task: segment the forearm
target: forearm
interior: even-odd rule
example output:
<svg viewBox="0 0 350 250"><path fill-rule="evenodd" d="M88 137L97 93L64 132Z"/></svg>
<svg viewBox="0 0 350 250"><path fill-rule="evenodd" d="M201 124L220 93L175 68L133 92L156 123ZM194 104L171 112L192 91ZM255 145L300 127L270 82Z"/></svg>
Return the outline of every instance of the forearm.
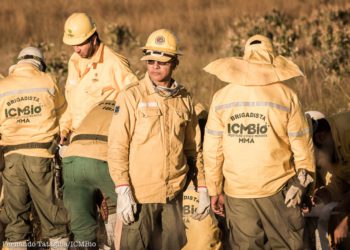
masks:
<svg viewBox="0 0 350 250"><path fill-rule="evenodd" d="M109 146L108 155L108 165L110 174L115 186L130 185L129 172L128 148L123 147L114 145L113 146Z"/></svg>
<svg viewBox="0 0 350 250"><path fill-rule="evenodd" d="M204 147L204 166L206 183L209 191L209 196L214 196L218 195L222 193L223 185L223 166L224 160L222 144L222 137L218 136L212 136L206 132Z"/></svg>

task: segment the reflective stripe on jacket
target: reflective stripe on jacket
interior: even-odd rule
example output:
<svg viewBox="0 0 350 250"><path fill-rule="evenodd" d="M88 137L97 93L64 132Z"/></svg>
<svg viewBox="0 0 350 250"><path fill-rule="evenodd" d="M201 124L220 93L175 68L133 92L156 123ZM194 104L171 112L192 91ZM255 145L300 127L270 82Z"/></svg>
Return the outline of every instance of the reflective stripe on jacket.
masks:
<svg viewBox="0 0 350 250"><path fill-rule="evenodd" d="M61 122L62 126L61 131L67 133L76 129L87 114L98 102L105 100L115 100L116 96L120 90L124 88L125 86L138 80L129 67L129 62L122 56L116 53L103 44L100 44L99 48L92 58L86 59L82 58L75 52L71 57L68 66L68 76L66 84L66 97L68 104L68 108L63 117Z"/></svg>
<svg viewBox="0 0 350 250"><path fill-rule="evenodd" d="M231 197L242 198L251 198L266 197L277 193L291 177L295 175L297 169L305 169L315 173L315 166L312 139L310 135L308 125L297 96L290 88L279 82L274 84L251 86L245 86L234 84L229 84L215 94L212 102L206 127L204 146L204 159L207 185L210 195L216 195L222 193L223 179L225 179L224 192Z"/></svg>
<svg viewBox="0 0 350 250"><path fill-rule="evenodd" d="M63 94L58 87L50 74L39 71L37 68L30 64L17 64L10 75L0 81L0 105L2 108L0 115L0 123L1 145L16 145L28 143L38 143L51 142L55 136L59 133L58 119L66 108L66 103ZM9 154L14 153L19 153L30 156L47 157L51 157L53 154L46 149L40 148L32 149L20 149L9 152Z"/></svg>
<svg viewBox="0 0 350 250"><path fill-rule="evenodd" d="M186 159L197 159L196 164L198 171L198 186L205 186L200 143L200 132L190 95L183 87L172 97L163 97L157 93L147 74L144 79L119 94L109 133L109 145L108 160L111 177L117 185L131 185L137 201L141 203L165 203L167 198L172 200L183 188L186 181L186 175L189 170Z"/></svg>

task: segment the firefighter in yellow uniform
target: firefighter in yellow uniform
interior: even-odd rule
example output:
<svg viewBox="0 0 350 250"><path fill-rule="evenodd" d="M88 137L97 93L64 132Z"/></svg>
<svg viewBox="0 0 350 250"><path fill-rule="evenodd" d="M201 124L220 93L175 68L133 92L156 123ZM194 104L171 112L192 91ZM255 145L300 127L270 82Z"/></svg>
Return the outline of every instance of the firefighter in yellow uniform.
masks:
<svg viewBox="0 0 350 250"><path fill-rule="evenodd" d="M98 103L105 100L114 100L118 94L125 86L138 80L131 70L127 59L113 51L101 42L94 22L91 17L84 13L74 13L65 21L63 41L65 44L70 45L74 48L74 52L69 61L68 68L68 75L66 83L66 98L68 103L68 107L61 120L61 145L66 137L80 126L82 121L94 106ZM72 223L71 228L76 241L96 241L96 236L92 233L87 233L79 223ZM68 210L71 222L75 221L79 222L79 212ZM65 206L72 208L71 204L76 202L75 198L71 196L64 197ZM108 218L107 228L112 228L109 224L114 222L113 218ZM66 187L64 192L70 192ZM107 239L111 245L112 239ZM81 183L83 187L86 183ZM107 235L113 235L111 232ZM63 167L65 169L65 161Z"/></svg>
<svg viewBox="0 0 350 250"><path fill-rule="evenodd" d="M90 248L97 248L97 242L93 241L97 238L97 218L96 193L102 192L102 194L116 204L117 197L114 191L114 184L109 174L107 163L107 139L108 131L114 109L115 101L108 101L107 100L99 103L93 108L83 120L80 126L72 133L69 146L63 150L64 169L63 173L64 185L64 200L70 213L72 218L70 222L73 232L79 231L79 235L83 236L87 240L91 241ZM108 211L108 215L115 213L115 206L113 211ZM106 230L110 234L114 232L111 230ZM107 236L112 239L112 234Z"/></svg>
<svg viewBox="0 0 350 250"><path fill-rule="evenodd" d="M195 185L191 182L188 187L184 193L183 198L183 217L185 225L186 231L187 241L186 245L181 250L203 250L207 249L214 250L222 249L221 237L221 232L217 220L213 214L210 214L206 217L201 220L197 220L193 218L195 210L199 203L199 193L195 189ZM198 123L200 127L201 131L201 138L204 139L204 130L207 119L208 113L207 111L201 103L197 103L195 106L195 111L197 115L198 119ZM207 211L209 214L209 207Z"/></svg>
<svg viewBox="0 0 350 250"><path fill-rule="evenodd" d="M231 83L214 94L209 114L204 141L204 158L206 181L211 199L212 208L214 212L226 216L233 240L233 249L264 249L264 237L266 236L272 249L303 249L303 219L300 209L301 199L307 188L314 178L315 167L313 146L308 124L300 105L297 95L282 82L303 75L299 68L292 62L284 57L275 55L271 40L261 35L255 35L247 40L243 58L225 58L216 60L203 69L208 72L215 75L220 79Z"/></svg>
<svg viewBox="0 0 350 250"><path fill-rule="evenodd" d="M59 134L59 127L58 120L66 108L66 104L63 94L51 76L44 71L46 67L42 52L34 47L27 47L20 52L17 58L18 62L10 68L9 76L0 81L0 101L2 109L0 116L0 126L1 142L5 155L5 168L3 172L4 204L0 218L3 223L7 225L5 232L9 249L23 249L26 245L32 232L29 218L31 203L33 203L41 223L41 233L43 238L50 238L50 244L67 249L67 223L68 223L66 210L55 201L53 186L54 179L52 161L57 144L56 138Z"/></svg>
<svg viewBox="0 0 350 250"><path fill-rule="evenodd" d="M118 96L109 134L109 144L108 163L112 179L115 183L118 196L117 213L124 222L121 237L121 249L181 249L186 243L185 229L182 220L182 191L198 170L197 180L200 197L208 197L205 185L200 146L200 132L191 98L187 90L172 78L172 73L178 64L178 58L179 52L176 38L170 30L160 29L151 33L144 48L144 56L140 59L147 62L147 73L141 81L130 86ZM207 215L210 204L208 198L199 201L195 216L202 219Z"/></svg>
<svg viewBox="0 0 350 250"><path fill-rule="evenodd" d="M138 81L137 77L131 71L129 63L126 58L116 53L101 42L94 22L86 13L73 13L66 21L64 31L63 42L73 47L75 52L71 57L68 64L68 75L66 83L66 97L68 104L68 108L62 119L62 127L61 129L63 137L78 127L82 120L91 109L94 106L99 102L105 100L114 100L119 92L127 85Z"/></svg>

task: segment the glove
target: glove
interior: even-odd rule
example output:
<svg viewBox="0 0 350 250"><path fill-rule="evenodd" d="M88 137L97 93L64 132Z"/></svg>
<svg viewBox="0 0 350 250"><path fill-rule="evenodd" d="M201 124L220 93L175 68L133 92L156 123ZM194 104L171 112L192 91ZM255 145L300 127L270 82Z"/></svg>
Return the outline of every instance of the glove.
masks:
<svg viewBox="0 0 350 250"><path fill-rule="evenodd" d="M311 176L305 169L301 169L298 173L298 175L297 176L292 178L291 181L292 182L290 187L286 193L285 198L285 204L289 207L295 207L301 203L301 200L307 186L312 182L313 182L313 178Z"/></svg>
<svg viewBox="0 0 350 250"><path fill-rule="evenodd" d="M193 219L201 221L202 220L209 214L210 206L210 198L208 194L208 191L206 187L200 187L198 188L199 196L199 204L192 216Z"/></svg>
<svg viewBox="0 0 350 250"><path fill-rule="evenodd" d="M297 205L301 203L301 198L303 191L301 188L297 187L292 185L288 190L285 197L285 203L287 206L288 207L293 207L293 209Z"/></svg>
<svg viewBox="0 0 350 250"><path fill-rule="evenodd" d="M135 221L134 214L135 214L137 210L137 206L135 201L133 197L132 190L131 192L130 186L121 186L114 189L118 196L117 199L117 216L121 217L124 224L127 225L132 223Z"/></svg>

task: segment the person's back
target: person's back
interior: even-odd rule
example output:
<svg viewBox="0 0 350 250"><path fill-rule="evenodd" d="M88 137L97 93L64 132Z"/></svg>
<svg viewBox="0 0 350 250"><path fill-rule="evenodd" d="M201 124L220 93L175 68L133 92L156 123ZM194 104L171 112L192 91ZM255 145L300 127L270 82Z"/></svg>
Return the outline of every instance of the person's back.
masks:
<svg viewBox="0 0 350 250"><path fill-rule="evenodd" d="M102 43L101 43L95 54L90 58L82 58L75 52L71 57L68 66L69 70L69 74L67 78L66 91L67 99L70 106L70 111L72 118L72 130L76 129L81 124L82 120L97 103L104 100L115 100L117 95L123 88L129 84L137 81L137 79L130 69L129 61L121 55L118 54Z"/></svg>
<svg viewBox="0 0 350 250"><path fill-rule="evenodd" d="M64 148L63 155L64 188L63 191L64 204L68 211L70 219L70 228L74 235L74 240L82 242L89 240L94 248L98 248L97 241L97 230L98 224L97 217L97 205L101 206L101 212L103 219L109 222L116 220L115 210L117 197L114 191L115 186L108 172L107 159L107 138L109 126L111 122L114 109L115 101L102 101L97 104L85 117L78 128L72 133L68 147ZM112 242L115 222L105 224L107 236L107 245L112 247ZM104 198L104 204L108 206L101 205L100 198Z"/></svg>
<svg viewBox="0 0 350 250"><path fill-rule="evenodd" d="M290 112L299 109L299 104L295 93L288 87L282 83L278 82L273 84L243 86L245 85L230 84L216 93L213 99L214 106L211 107L217 114L225 125L226 133L223 139L225 160L223 170L225 175L234 178L238 178L233 182L226 182L225 190L227 194L237 197L247 198L268 196L273 194L283 186L288 179L292 177L295 173L291 162L292 152L290 148L289 135L304 130L298 126L304 118L300 116L291 116ZM235 155L231 152L240 152ZM207 127L210 129L211 124Z"/></svg>
<svg viewBox="0 0 350 250"><path fill-rule="evenodd" d="M4 110L0 115L1 143L4 145L10 145L34 142L39 142L37 143L52 141L53 137L58 134L58 117L65 107L64 97L56 97L61 94L52 78L47 74L37 69L30 64L17 64L9 76L0 81L0 94L1 96L0 103ZM37 152L27 152L24 154L37 155Z"/></svg>
<svg viewBox="0 0 350 250"><path fill-rule="evenodd" d="M0 81L0 101L3 111L0 115L0 123L1 143L3 147L5 166L3 170L4 206L0 212L0 221L7 224L5 234L9 249L18 249L26 246L32 231L29 218L32 204L37 212L40 221L42 238L49 238L51 246L56 245L63 249L68 248L67 216L66 211L54 196L53 185L53 174L52 159L56 149L59 130L58 120L66 107L66 102L60 90L50 75L45 73L46 66L42 52L36 47L27 47L19 53L17 64L10 67L10 75Z"/></svg>
<svg viewBox="0 0 350 250"><path fill-rule="evenodd" d="M266 37L256 34L247 40L243 58L225 58L216 60L203 69L208 72L215 75L220 79L230 83L214 95L209 114L204 141L204 158L206 179L213 211L219 215L226 215L230 227L233 240L234 249L264 249L264 234L268 239L272 248L297 249L302 248L303 219L298 206L308 184L313 181L314 163L313 149L308 125L297 96L291 89L281 82L303 75L299 68L292 62L284 57L275 55L271 41Z"/></svg>

